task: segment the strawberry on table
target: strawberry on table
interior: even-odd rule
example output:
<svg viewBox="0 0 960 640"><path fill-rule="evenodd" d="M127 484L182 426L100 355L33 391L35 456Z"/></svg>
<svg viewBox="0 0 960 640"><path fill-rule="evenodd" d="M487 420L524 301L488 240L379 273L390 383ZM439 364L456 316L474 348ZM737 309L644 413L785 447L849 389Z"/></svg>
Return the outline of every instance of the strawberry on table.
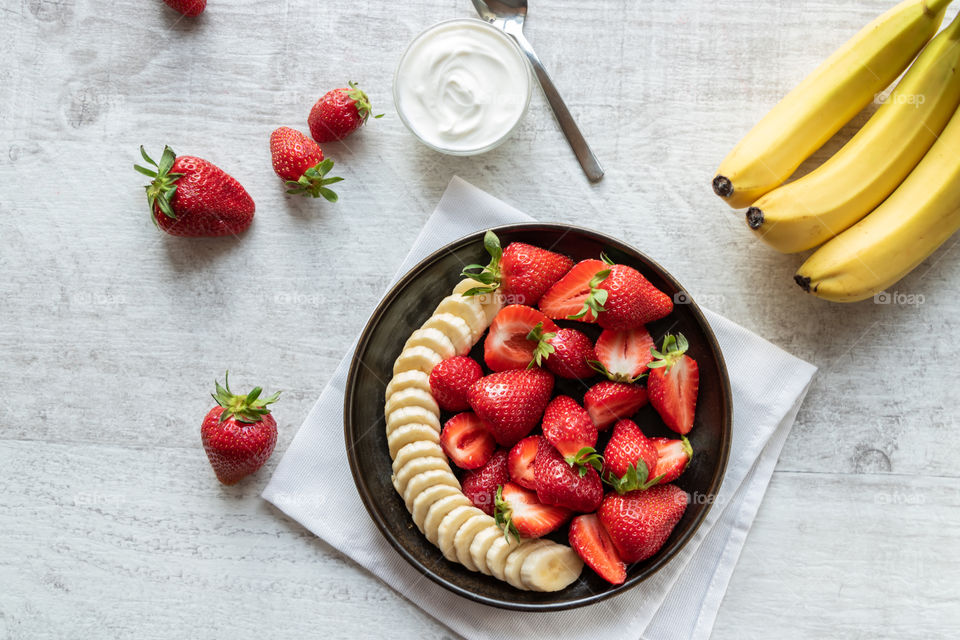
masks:
<svg viewBox="0 0 960 640"><path fill-rule="evenodd" d="M271 134L270 144L272 163L275 173L286 182L287 193L315 197L323 197L331 202L336 202L339 196L327 186L344 180L339 177L326 177L327 173L334 167L333 159L324 159L323 152L316 142L308 138L301 132L288 127L280 127Z"/></svg>
<svg viewBox="0 0 960 640"><path fill-rule="evenodd" d="M658 451L654 442L645 436L638 426L632 420L620 420L614 426L612 435L604 451L604 481L620 494L636 490L645 490L665 479L656 475L658 460Z"/></svg>
<svg viewBox="0 0 960 640"><path fill-rule="evenodd" d="M603 431L619 419L628 418L634 415L637 411L648 403L648 394L646 389L640 385L614 382L605 380L596 384L588 390L584 396L584 406L598 430Z"/></svg>
<svg viewBox="0 0 960 640"><path fill-rule="evenodd" d="M502 249L499 239L493 231L487 231L484 238L484 246L491 259L486 266L478 264L469 265L463 269L462 275L473 279L485 285L468 292L464 295L475 295L500 290L508 304L536 305L543 294L573 266L573 260L566 256L524 243L514 242Z"/></svg>
<svg viewBox="0 0 960 640"><path fill-rule="evenodd" d="M622 584L626 578L626 566L619 556L608 533L604 528L595 514L585 514L573 518L569 527L568 538L571 547L577 552L581 559L604 579L612 584Z"/></svg>
<svg viewBox="0 0 960 640"><path fill-rule="evenodd" d="M446 411L463 411L471 408L467 399L470 387L484 375L479 363L467 356L455 356L439 363L433 367L429 377L431 391L440 408Z"/></svg>
<svg viewBox="0 0 960 640"><path fill-rule="evenodd" d="M165 147L159 163L152 160L141 145L141 155L154 169L134 165L135 170L153 179L151 183L145 187L152 218L160 229L172 235L191 237L234 235L246 230L252 222L255 210L254 202L239 182L208 161L192 156L177 156L169 146Z"/></svg>
<svg viewBox="0 0 960 640"><path fill-rule="evenodd" d="M260 397L263 390L258 386L246 395L235 395L229 390L228 372L223 386L215 382L216 392L212 395L217 405L206 414L201 427L201 436L204 449L217 477L223 484L232 485L256 471L267 461L274 449L277 437L276 421L267 406L278 401L279 392L265 398Z"/></svg>
<svg viewBox="0 0 960 640"><path fill-rule="evenodd" d="M493 453L485 465L477 469L470 471L465 474L461 483L463 493L470 499L474 506L482 510L489 515L494 515L495 495L499 486L511 481L507 466L508 452L504 449L499 449Z"/></svg>
<svg viewBox="0 0 960 640"><path fill-rule="evenodd" d="M655 348L655 344L645 326L642 325L633 329L618 331L606 329L600 335L595 346L596 356L595 368L612 381L632 383L637 381L648 369L647 365L653 358L651 350Z"/></svg>
<svg viewBox="0 0 960 640"><path fill-rule="evenodd" d="M533 435L522 439L510 450L508 458L508 471L512 481L528 489L536 490L536 482L534 472L535 459L541 442L546 440L541 436Z"/></svg>
<svg viewBox="0 0 960 640"><path fill-rule="evenodd" d="M496 442L488 430L486 424L475 414L471 412L464 412L454 416L445 423L440 434L440 444L446 454L454 464L460 468L469 470L481 467L487 463L496 448Z"/></svg>
<svg viewBox="0 0 960 640"><path fill-rule="evenodd" d="M579 512L593 512L599 507L603 498L603 485L597 470L601 464L599 457L595 454L584 459L584 464L571 465L556 448L547 442L542 442L539 447L534 466L537 496L542 503L564 507Z"/></svg>
<svg viewBox="0 0 960 640"><path fill-rule="evenodd" d="M495 511L494 515L496 523L508 538L512 536L516 538L538 538L548 534L562 526L569 519L571 512L563 507L541 504L535 492L513 483L506 483L498 489L495 498Z"/></svg>
<svg viewBox="0 0 960 640"><path fill-rule="evenodd" d="M678 440L660 437L651 439L657 451L657 461L656 468L652 475L660 478L659 483L664 484L674 481L684 472L693 456L692 446L684 435Z"/></svg>
<svg viewBox="0 0 960 640"><path fill-rule="evenodd" d="M571 397L563 395L558 395L550 401L545 410L542 421L542 429L544 437L550 442L569 463L573 464L578 461L578 457L584 449L589 449L591 454L598 438L598 432L587 411Z"/></svg>
<svg viewBox="0 0 960 640"><path fill-rule="evenodd" d="M595 372L589 363L598 359L593 343L587 335L575 329L560 328L554 337L549 340L549 344L553 348L553 352L546 359L547 369L559 377L570 379L580 379L592 377Z"/></svg>
<svg viewBox="0 0 960 640"><path fill-rule="evenodd" d="M656 410L669 428L683 435L688 434L693 427L699 383L699 375L697 362L686 354L689 345L682 333L675 336L668 334L664 339L663 345L660 351L654 351L655 360L649 363L650 371L647 384L650 403Z"/></svg>
<svg viewBox="0 0 960 640"><path fill-rule="evenodd" d="M627 563L639 562L653 556L663 545L686 509L689 497L682 489L672 484L656 485L645 491L635 491L620 495L611 492L604 499L597 513L601 523L608 533L621 559Z"/></svg>
<svg viewBox="0 0 960 640"><path fill-rule="evenodd" d="M600 284L607 274L608 265L601 260L587 259L576 264L569 271L546 291L540 299L538 305L545 315L552 319L573 319L591 323L596 322L597 315L603 308L603 302L606 298L606 292L598 288Z"/></svg>
<svg viewBox="0 0 960 640"><path fill-rule="evenodd" d="M498 312L490 326L489 331L484 343L484 359L489 368L494 371L525 368L541 364L545 355L549 356L553 351L550 341L559 329L555 323L539 311L529 306L516 304L506 306Z"/></svg>
<svg viewBox="0 0 960 640"><path fill-rule="evenodd" d="M370 116L372 112L370 101L366 93L359 89L356 83L351 81L348 87L334 89L328 92L316 102L311 111L308 120L311 135L316 142L323 143L343 139L362 126ZM373 117L381 118L382 114Z"/></svg>
<svg viewBox="0 0 960 640"><path fill-rule="evenodd" d="M188 17L195 17L201 14L204 10L208 0L164 0L165 4L182 14Z"/></svg>
<svg viewBox="0 0 960 640"><path fill-rule="evenodd" d="M480 379L471 386L468 396L468 400L474 412L484 420L499 445L506 447L510 447L527 435L538 425L543 412L550 400L554 382L551 374L539 368L506 371L490 374Z"/></svg>

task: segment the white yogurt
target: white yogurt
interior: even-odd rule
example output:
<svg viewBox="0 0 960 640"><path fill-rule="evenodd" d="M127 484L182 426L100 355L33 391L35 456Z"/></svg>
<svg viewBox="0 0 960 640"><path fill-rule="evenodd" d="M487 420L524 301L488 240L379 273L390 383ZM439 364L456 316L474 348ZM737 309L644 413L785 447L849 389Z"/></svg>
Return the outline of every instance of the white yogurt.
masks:
<svg viewBox="0 0 960 640"><path fill-rule="evenodd" d="M423 142L441 151L463 155L487 151L506 139L524 115L530 98L531 80L527 64L515 43L498 29L480 20L461 19L439 23L422 32L408 48L397 69L394 85L395 102L402 120Z"/></svg>

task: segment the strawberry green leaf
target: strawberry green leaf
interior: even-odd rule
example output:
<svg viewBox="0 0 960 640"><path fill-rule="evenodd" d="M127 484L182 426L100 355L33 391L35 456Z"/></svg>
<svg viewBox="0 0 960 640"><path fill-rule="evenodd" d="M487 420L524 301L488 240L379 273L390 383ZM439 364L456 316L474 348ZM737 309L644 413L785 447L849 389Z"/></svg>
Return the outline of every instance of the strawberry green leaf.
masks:
<svg viewBox="0 0 960 640"><path fill-rule="evenodd" d="M502 498L503 485L499 485L495 495L495 504L494 511L495 523L501 530L504 534L505 540L509 541L512 534L518 543L521 539L518 531L512 520L512 510L507 502Z"/></svg>
<svg viewBox="0 0 960 640"><path fill-rule="evenodd" d="M526 369L530 369L536 366L542 366L543 360L556 351L550 342L557 334L553 332L543 333L543 322L538 322L527 335L526 339L537 343L534 350L533 356Z"/></svg>
<svg viewBox="0 0 960 640"><path fill-rule="evenodd" d="M499 239L493 231L489 230L484 234L484 247L491 259L487 265L473 264L464 267L461 273L461 277L471 278L486 286L473 288L463 293L465 297L491 293L500 287L502 277L500 269L500 264L502 257L502 249Z"/></svg>
<svg viewBox="0 0 960 640"><path fill-rule="evenodd" d="M608 297L608 292L604 289L600 289L599 286L610 274L610 270L606 269L597 273L589 282L590 292L581 309L577 314L567 316L568 319L575 320L582 318L592 311L594 318L597 318L601 312L605 311L604 305Z"/></svg>
<svg viewBox="0 0 960 640"><path fill-rule="evenodd" d="M271 413L268 405L275 403L279 399L280 391L266 398L261 398L262 388L257 386L245 396L233 394L229 388L228 371L226 372L224 385L220 385L219 381L215 381L215 392L212 396L219 406L225 408L220 417L221 423L233 416L238 422L247 423L258 423L262 417Z"/></svg>

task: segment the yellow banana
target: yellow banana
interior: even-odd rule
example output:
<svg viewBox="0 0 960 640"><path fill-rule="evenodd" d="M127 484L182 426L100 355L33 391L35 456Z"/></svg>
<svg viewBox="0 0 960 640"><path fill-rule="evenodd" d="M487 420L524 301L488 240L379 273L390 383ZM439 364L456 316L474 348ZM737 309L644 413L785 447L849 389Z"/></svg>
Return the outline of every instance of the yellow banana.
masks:
<svg viewBox="0 0 960 640"><path fill-rule="evenodd" d="M765 194L746 213L747 224L764 242L785 253L803 251L817 246L846 229L869 213L897 188L932 145L960 104L960 17L956 17L952 23L929 43L889 97L863 127L844 147L817 169L805 176Z"/></svg>
<svg viewBox="0 0 960 640"><path fill-rule="evenodd" d="M960 228L960 110L951 119L935 144L899 187L876 209L862 220L829 241L811 255L796 272L795 280L805 290L821 298L841 302L850 302L866 299L882 291L899 280L924 260Z"/></svg>
<svg viewBox="0 0 960 640"><path fill-rule="evenodd" d="M817 149L900 75L939 28L946 8L952 0L905 0L869 24L819 66L773 108L740 142L722 162L713 181L713 190L734 208L746 207L782 183Z"/></svg>

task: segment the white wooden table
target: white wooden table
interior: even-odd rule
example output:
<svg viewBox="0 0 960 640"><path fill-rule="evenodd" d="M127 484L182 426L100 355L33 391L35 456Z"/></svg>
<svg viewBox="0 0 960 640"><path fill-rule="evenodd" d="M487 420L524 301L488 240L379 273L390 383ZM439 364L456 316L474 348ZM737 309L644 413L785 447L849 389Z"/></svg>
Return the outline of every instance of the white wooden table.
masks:
<svg viewBox="0 0 960 640"><path fill-rule="evenodd" d="M3 0L0 17L0 390L0 638L75 637L449 637L450 632L261 500L258 492L454 173L543 220L570 222L609 230L658 258L705 304L822 368L783 454L719 615L714 637L954 638L960 623L960 515L957 363L960 358L960 254L953 240L895 288L923 304L833 306L806 296L790 281L800 257L784 257L755 242L740 219L713 195L708 184L718 161L755 120L822 58L893 1L533 0L528 32L608 172L602 184L588 185L538 92L517 137L491 154L473 158L445 158L417 144L392 108L391 81L397 58L413 34L438 19L473 15L469 0L349 0L299 1L213 0L200 20L184 20L155 0L124 4L100 0ZM240 239L186 240L163 236L149 222L140 176L131 169L141 142L157 155L163 145L216 162L243 182L258 204L254 227ZM270 168L268 135L277 125L303 126L311 104L325 89L358 80L386 116L343 144L325 146L344 181L339 205L288 198ZM229 366L236 387L282 388L278 453L259 474L231 489L216 483L199 443L199 427L214 381Z"/></svg>

